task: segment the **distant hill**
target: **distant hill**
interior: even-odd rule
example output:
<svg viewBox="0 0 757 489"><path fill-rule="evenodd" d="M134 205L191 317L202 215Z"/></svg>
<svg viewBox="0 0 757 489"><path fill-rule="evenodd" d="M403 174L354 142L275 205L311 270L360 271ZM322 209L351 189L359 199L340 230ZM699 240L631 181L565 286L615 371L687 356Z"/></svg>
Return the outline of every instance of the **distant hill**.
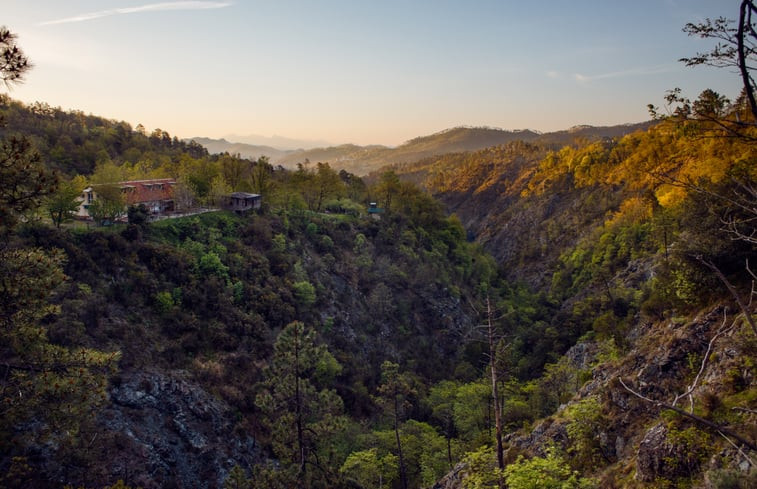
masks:
<svg viewBox="0 0 757 489"><path fill-rule="evenodd" d="M585 139L594 140L619 138L639 130L646 130L654 124L654 121L640 122L642 123L625 124L613 126L598 126L582 125L559 131L541 134L535 141L543 144L558 147L570 144L579 139Z"/></svg>
<svg viewBox="0 0 757 489"><path fill-rule="evenodd" d="M323 140L296 139L275 135L269 137L253 134L243 135L229 134L222 137L228 141L233 141L258 146L267 146L286 151L304 149L304 150L321 147L333 146L333 143Z"/></svg>
<svg viewBox="0 0 757 489"><path fill-rule="evenodd" d="M291 168L302 162L328 162L334 168L343 169L358 175L366 175L385 166L414 162L426 158L451 153L460 153L479 150L516 141L537 142L550 146L559 147L579 139L594 140L619 137L649 127L650 122L605 127L579 126L566 130L543 134L530 130L518 130L514 131L485 127L457 127L444 130L430 135L414 138L394 148L379 145L363 146L349 144L304 150L285 151L268 146L260 146L229 142L224 139L192 138L213 153L223 152L238 153L245 157L256 158L261 155L267 155L273 164Z"/></svg>
<svg viewBox="0 0 757 489"><path fill-rule="evenodd" d="M393 164L414 162L424 158L455 152L473 151L517 140L530 141L539 135L532 131L508 131L499 129L480 127L456 127L433 134L412 139L397 147L343 145L334 147L292 152L278 162L287 168L307 159L312 162L327 161L334 167L346 170L359 175L364 175L384 166Z"/></svg>
<svg viewBox="0 0 757 489"><path fill-rule="evenodd" d="M473 151L484 148L508 143L515 140L530 141L539 137L539 133L529 130L521 130L509 131L497 128L481 127L467 127L463 126L444 130L431 135L415 138L398 147L405 153L421 153L432 152L439 154L454 152Z"/></svg>
<svg viewBox="0 0 757 489"><path fill-rule="evenodd" d="M343 145L305 150L295 151L288 154L276 163L286 167L293 167L300 163L308 161L313 162L328 162L333 168L343 169L359 175L369 172L374 166L376 161L383 161L384 155L392 151L392 148L378 145L362 146L351 144L343 144Z"/></svg>
<svg viewBox="0 0 757 489"><path fill-rule="evenodd" d="M290 151L277 149L269 146L259 145L254 145L243 143L230 142L224 139L215 139L200 137L188 138L187 141L192 140L205 147L211 154L227 152L231 154L239 154L245 158L256 159L261 156L267 156L273 162L277 161L285 157Z"/></svg>

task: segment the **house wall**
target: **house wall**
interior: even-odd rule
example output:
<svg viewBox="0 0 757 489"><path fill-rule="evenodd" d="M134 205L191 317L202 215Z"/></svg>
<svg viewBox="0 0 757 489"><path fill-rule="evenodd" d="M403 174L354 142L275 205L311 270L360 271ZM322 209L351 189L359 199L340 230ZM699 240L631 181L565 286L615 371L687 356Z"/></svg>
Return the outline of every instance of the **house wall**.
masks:
<svg viewBox="0 0 757 489"><path fill-rule="evenodd" d="M135 205L144 204L151 214L161 214L167 212L172 212L175 208L173 199L165 197L171 197L170 188L172 182L166 180L162 180L154 183L133 182L120 182L119 185L129 184L129 187L122 187L122 191L127 205ZM97 194L92 187L89 187L82 192L78 199L80 203L74 217L81 219L90 219L90 215L87 208L98 198ZM169 193L165 192L168 186Z"/></svg>
<svg viewBox="0 0 757 489"><path fill-rule="evenodd" d="M90 216L88 210L89 205L96 199L96 193L90 188L86 188L77 199L79 201L79 205L75 214L75 218L80 219L88 219Z"/></svg>

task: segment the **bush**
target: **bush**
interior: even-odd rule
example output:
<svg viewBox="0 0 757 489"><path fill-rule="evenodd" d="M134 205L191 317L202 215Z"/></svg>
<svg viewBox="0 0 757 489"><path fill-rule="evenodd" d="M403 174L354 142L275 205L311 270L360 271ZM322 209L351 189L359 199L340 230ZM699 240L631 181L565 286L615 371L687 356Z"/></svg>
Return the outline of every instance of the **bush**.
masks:
<svg viewBox="0 0 757 489"><path fill-rule="evenodd" d="M305 306L309 306L315 303L316 297L316 293L315 288L310 282L306 281L299 281L293 284L293 293L296 299L300 305Z"/></svg>
<svg viewBox="0 0 757 489"><path fill-rule="evenodd" d="M390 453L380 456L376 448L372 448L367 450L353 452L347 458L339 471L349 479L355 482L361 487L374 487L383 484L390 486L397 475L398 464L396 456Z"/></svg>
<svg viewBox="0 0 757 489"><path fill-rule="evenodd" d="M221 260L217 253L212 251L203 255L198 262L197 268L201 275L206 276L214 275L224 279L228 277L229 268L221 262Z"/></svg>
<svg viewBox="0 0 757 489"><path fill-rule="evenodd" d="M487 446L483 446L476 451L468 453L464 460L468 467L467 473L463 479L463 487L466 489L483 489L498 486L499 481L502 477L502 472L496 467L496 461L495 450L491 447Z"/></svg>
<svg viewBox="0 0 757 489"><path fill-rule="evenodd" d="M166 314L175 306L174 299L171 293L167 291L158 292L155 298L156 305L156 309L162 314Z"/></svg>
<svg viewBox="0 0 757 489"><path fill-rule="evenodd" d="M757 487L757 470L752 470L748 472L744 472L733 470L717 470L707 475L708 483L707 487L714 489L747 489Z"/></svg>
<svg viewBox="0 0 757 489"><path fill-rule="evenodd" d="M572 470L554 446L547 450L547 457L535 457L528 460L519 455L515 463L507 466L504 471L505 480L510 489L587 489L596 487L591 479L579 477L578 473Z"/></svg>
<svg viewBox="0 0 757 489"><path fill-rule="evenodd" d="M566 428L572 444L571 451L580 466L589 468L597 466L601 461L599 439L599 435L606 421L603 415L601 405L596 397L587 397L569 406L566 410L566 415L570 420Z"/></svg>

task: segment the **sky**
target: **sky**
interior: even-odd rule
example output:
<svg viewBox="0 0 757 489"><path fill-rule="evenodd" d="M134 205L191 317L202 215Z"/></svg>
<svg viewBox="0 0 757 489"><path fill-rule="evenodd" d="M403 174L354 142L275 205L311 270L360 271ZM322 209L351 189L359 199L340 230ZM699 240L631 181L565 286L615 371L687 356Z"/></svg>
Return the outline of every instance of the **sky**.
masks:
<svg viewBox="0 0 757 489"><path fill-rule="evenodd" d="M711 48L711 42L687 36L681 29L687 23L720 16L737 17L738 0L399 0L228 0L200 1L98 0L2 0L1 23L18 35L17 42L35 65L22 85L12 87L10 97L29 103L36 101L144 126L150 131L158 127L179 138L260 135L344 143L397 145L409 139L462 125L553 131L581 124L610 125L648 120L647 104L663 105L665 92L677 86L693 99L707 87L734 98L740 90L738 74L723 69L686 67L677 60Z"/></svg>

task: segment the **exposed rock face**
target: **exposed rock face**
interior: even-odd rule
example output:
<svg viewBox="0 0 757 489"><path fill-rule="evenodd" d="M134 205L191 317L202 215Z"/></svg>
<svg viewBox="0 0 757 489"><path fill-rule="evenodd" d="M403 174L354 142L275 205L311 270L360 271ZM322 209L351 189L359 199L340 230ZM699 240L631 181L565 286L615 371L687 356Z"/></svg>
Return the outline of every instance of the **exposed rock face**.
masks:
<svg viewBox="0 0 757 489"><path fill-rule="evenodd" d="M674 480L680 477L687 477L699 471L701 463L697 453L693 453L689 447L671 440L668 429L664 424L660 423L648 430L639 445L636 463L636 479L645 482L651 482L662 479Z"/></svg>
<svg viewBox="0 0 757 489"><path fill-rule="evenodd" d="M600 474L599 487L621 487L627 482L628 468L635 467L634 479L643 484L659 481L700 480L725 474L749 479L749 467L737 450L714 433L685 419L661 417L661 410L651 403L643 401L623 388L617 378L623 378L625 382L649 398L672 402L675 395L686 391L706 352L709 341L731 315L722 307L714 307L688 322L639 323L629 336L634 338L634 346L623 358L595 366L592 371L592 379L581 387L571 403L593 395L600 400L605 421L597 436L597 447L609 470ZM719 337L708 357L709 361L694 394L694 404L700 408L707 404L707 392L722 396L730 392L742 391L755 384L753 370L744 359L753 356L753 340L745 341L736 327ZM566 429L567 419L559 411L555 415L537 422L527 431L519 431L506 436L506 459L512 461L521 453L531 456L543 456L545 447L553 444L568 450L572 444ZM590 368L598 354L596 345L578 343L564 355L575 368ZM747 415L730 415L729 427L743 433L754 433L754 420ZM433 488L458 489L462 474L455 469Z"/></svg>
<svg viewBox="0 0 757 489"><path fill-rule="evenodd" d="M641 481L648 482L654 481L659 476L670 476L670 469L664 458L674 455L671 446L666 443L667 436L667 430L664 425L659 424L648 430L640 444L637 455L637 469L636 478Z"/></svg>
<svg viewBox="0 0 757 489"><path fill-rule="evenodd" d="M117 446L118 459L104 459L101 463L112 480L123 479L132 485L147 488L173 487L211 488L222 487L224 479L235 464L245 468L262 459L256 441L245 434L234 431L234 414L229 407L189 380L183 372L162 373L148 372L131 372L121 374L121 382L111 389L111 405L104 410L101 417L101 422L106 431L117 434L111 438Z"/></svg>
<svg viewBox="0 0 757 489"><path fill-rule="evenodd" d="M517 432L510 434L505 437L505 442L510 446L507 450L508 454L508 459L513 459L516 457L510 456L510 452L514 453L530 452L538 456L544 456L546 453L546 448L551 445L563 446L567 446L569 442L568 434L564 423L560 422L554 422L550 417L536 424L534 428L529 432L525 434Z"/></svg>
<svg viewBox="0 0 757 489"><path fill-rule="evenodd" d="M459 489L463 487L462 482L468 468L468 464L460 462L456 465L451 472L450 472L443 478L433 485L430 489Z"/></svg>
<svg viewBox="0 0 757 489"><path fill-rule="evenodd" d="M572 346L563 356L569 361L571 365L578 369L583 370L590 368L592 364L596 359L598 351L597 343L581 341Z"/></svg>

